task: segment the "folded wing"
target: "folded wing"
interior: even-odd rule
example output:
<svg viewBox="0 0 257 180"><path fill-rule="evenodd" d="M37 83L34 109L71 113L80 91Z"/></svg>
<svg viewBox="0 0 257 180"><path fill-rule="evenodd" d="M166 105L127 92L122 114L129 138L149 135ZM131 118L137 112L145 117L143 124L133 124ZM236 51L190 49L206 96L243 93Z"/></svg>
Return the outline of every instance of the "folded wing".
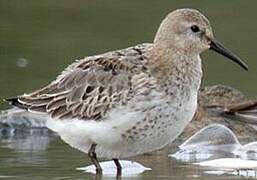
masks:
<svg viewBox="0 0 257 180"><path fill-rule="evenodd" d="M45 87L29 94L25 94L16 98L6 99L14 105L32 112L37 112L48 113L51 117L60 119L73 118L77 118L86 120L91 119L97 120L105 116L108 111L115 106L125 104L138 93L136 88L147 86L149 80L147 72L148 70L145 65L146 59L144 55L146 48L150 48L151 44L143 44L136 46L121 50L111 52L96 56L85 57L85 59L77 61L64 70L57 78L57 79Z"/></svg>

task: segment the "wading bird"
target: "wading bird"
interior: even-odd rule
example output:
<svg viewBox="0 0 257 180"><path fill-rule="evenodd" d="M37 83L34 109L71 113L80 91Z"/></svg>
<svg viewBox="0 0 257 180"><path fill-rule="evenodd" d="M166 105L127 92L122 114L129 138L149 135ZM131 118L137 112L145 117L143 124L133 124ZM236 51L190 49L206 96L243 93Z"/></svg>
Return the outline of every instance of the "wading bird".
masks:
<svg viewBox="0 0 257 180"><path fill-rule="evenodd" d="M170 13L162 22L155 36L153 43L137 45L126 49L118 50L99 55L87 57L72 64L59 75L55 80L45 87L28 94L21 95L16 98L7 99L11 104L27 110L33 113L43 113L48 115L47 127L58 133L63 140L73 147L88 154L98 173L103 172L96 157L112 158L117 166L117 172L121 173L121 166L118 159L132 156L160 149L175 139L192 119L197 108L197 96L202 77L202 65L200 54L208 49L218 52L246 69L246 64L219 43L214 37L211 26L207 18L197 10L191 9L179 9Z"/></svg>

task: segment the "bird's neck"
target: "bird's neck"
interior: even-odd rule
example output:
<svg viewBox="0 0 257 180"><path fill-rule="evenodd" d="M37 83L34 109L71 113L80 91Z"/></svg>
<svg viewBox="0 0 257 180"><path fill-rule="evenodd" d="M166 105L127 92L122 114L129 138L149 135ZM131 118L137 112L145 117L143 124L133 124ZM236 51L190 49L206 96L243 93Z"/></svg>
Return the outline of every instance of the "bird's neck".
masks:
<svg viewBox="0 0 257 180"><path fill-rule="evenodd" d="M202 69L201 60L199 54L189 54L183 50L179 49L175 47L171 47L153 46L148 55L148 60L149 64L148 65L152 75L156 78L160 85L168 91L174 87L189 87L193 89L198 90L200 86L202 75Z"/></svg>

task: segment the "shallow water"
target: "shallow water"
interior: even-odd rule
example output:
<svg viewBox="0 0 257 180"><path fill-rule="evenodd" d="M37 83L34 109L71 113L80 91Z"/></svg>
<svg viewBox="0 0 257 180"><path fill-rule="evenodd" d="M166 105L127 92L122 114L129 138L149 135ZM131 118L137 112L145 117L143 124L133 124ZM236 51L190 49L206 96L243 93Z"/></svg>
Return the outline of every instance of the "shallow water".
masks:
<svg viewBox="0 0 257 180"><path fill-rule="evenodd" d="M28 141L20 137L11 138L7 141L2 140L0 144L1 149L0 150L0 179L3 177L11 179L84 179L95 178L95 175L78 170L75 168L84 167L91 164L86 155L75 150L62 142L58 137L52 136L40 135L41 142L47 146L34 149L30 149L30 146L24 147L19 141ZM128 175L125 174L125 179L131 177L138 179L155 179L159 178L170 179L174 178L189 179L193 177L201 179L204 177L212 177L216 179L221 179L227 176L227 175L222 176L210 175L205 174L206 168L176 160L173 158L167 156L173 150L169 149L145 155L144 155L131 159L126 160L132 160L152 169L151 171L145 171L144 173ZM110 178L114 176L103 175L103 179ZM30 141L34 141L34 143L38 143L39 139L34 138L34 140L30 139Z"/></svg>
<svg viewBox="0 0 257 180"><path fill-rule="evenodd" d="M256 142L245 146L241 146L234 134L228 135L231 131L219 125L216 129L220 129L220 135L216 135L217 144L202 143L210 140L214 128L212 127L202 130L180 146L180 151L177 147L181 143L174 144L160 151L155 152L135 157L121 162L123 168L122 179L171 179L175 178L182 179L203 179L207 178L218 179L223 179L229 177L257 177L257 161ZM0 124L6 125L1 127L0 140L0 178L7 179L116 179L116 170L112 161L101 159L103 170L102 178L91 173L95 172L87 155L80 152L63 143L56 134L42 127L32 127L39 125L35 123L26 124L27 119L20 119L23 125L21 129L19 124L15 124L9 119L3 123L4 118L0 117ZM238 144L228 144L225 142L235 142ZM246 153L250 150L251 154ZM242 158L239 160L234 158ZM234 148L228 147L233 146Z"/></svg>
<svg viewBox="0 0 257 180"><path fill-rule="evenodd" d="M256 56L257 26L256 22L257 12L257 1L253 0L243 1L239 0L231 1L191 1L187 0L179 1L164 0L160 1L150 0L131 1L109 0L82 0L74 1L64 0L60 1L44 0L29 0L25 1L13 0L0 0L0 98L14 96L45 85L51 80L64 68L75 59L89 55L125 47L143 42L151 42L161 20L170 10L181 7L193 7L201 10L211 19L217 38L246 61L250 67L250 71L246 73L220 56L210 52L204 53L204 83L208 85L221 83L232 86L241 90L248 96L256 97L257 93L256 79L257 65ZM65 144L53 134L49 135L48 131L42 134L35 134L36 130L33 134L23 133L0 136L0 179L91 179L95 176L75 169L90 164L86 155L75 150ZM152 169L132 178L139 179L170 179L174 178L181 179L223 179L229 177L239 178L233 174L228 175L206 174L207 169L202 167L170 158L168 154L177 151L171 148L164 151L138 156L132 159ZM0 102L0 109L8 108L6 103Z"/></svg>

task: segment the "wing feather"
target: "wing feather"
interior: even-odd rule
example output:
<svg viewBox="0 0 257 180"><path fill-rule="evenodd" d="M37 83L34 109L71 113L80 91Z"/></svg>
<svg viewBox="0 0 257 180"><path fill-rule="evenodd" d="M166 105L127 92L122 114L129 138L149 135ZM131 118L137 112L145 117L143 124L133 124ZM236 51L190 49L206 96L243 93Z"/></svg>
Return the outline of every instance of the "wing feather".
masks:
<svg viewBox="0 0 257 180"><path fill-rule="evenodd" d="M74 118L78 118L86 120L91 119L99 120L100 118L105 116L110 109L121 104L126 104L136 93L134 92L146 83L147 79L144 80L139 78L140 82L136 84L132 82L133 77L142 74L146 74L148 69L146 68L144 51L152 45L150 44L144 44L121 50L111 52L96 56L87 57L84 59L77 61L64 70L57 78L57 79L45 87L29 94L22 95L17 98L14 104L20 103L20 107L25 107L30 111L48 113L52 117L61 119Z"/></svg>

